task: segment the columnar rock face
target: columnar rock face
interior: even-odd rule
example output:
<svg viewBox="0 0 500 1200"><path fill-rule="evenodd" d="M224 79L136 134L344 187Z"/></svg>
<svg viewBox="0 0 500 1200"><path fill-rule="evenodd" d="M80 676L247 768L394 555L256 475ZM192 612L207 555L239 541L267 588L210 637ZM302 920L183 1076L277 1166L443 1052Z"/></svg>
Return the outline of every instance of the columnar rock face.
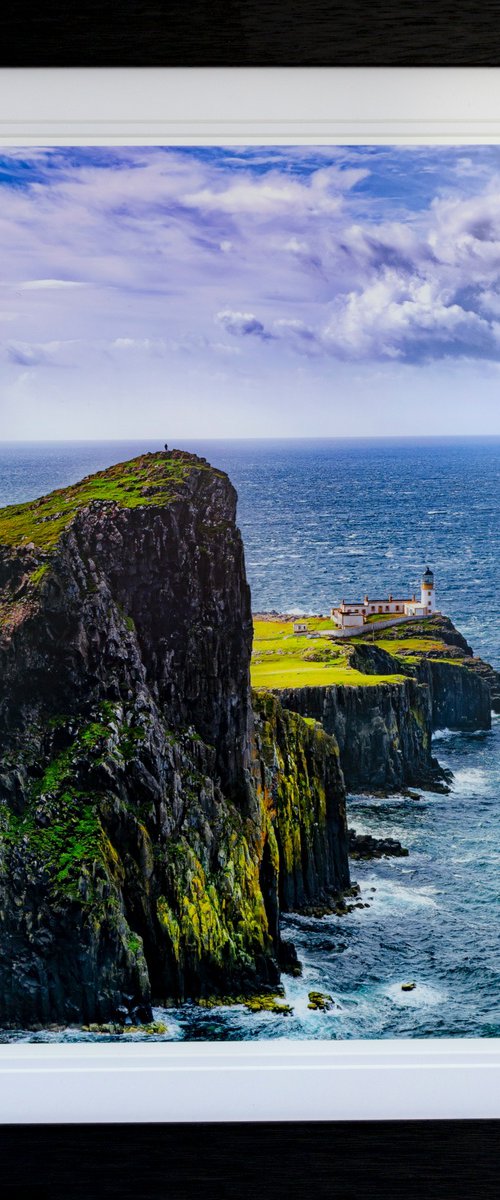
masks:
<svg viewBox="0 0 500 1200"><path fill-rule="evenodd" d="M421 638L430 637L430 644L439 647L425 652L425 639L421 643L422 650L412 658L391 654L377 645L366 641L352 644L350 664L366 674L386 674L403 673L429 689L431 730L446 727L459 730L489 729L491 725L491 712L495 706L500 688L500 676L491 666L475 656L465 640L449 619L440 616L433 619L430 631L423 622L418 628ZM396 628L395 632L410 639L416 628L410 625Z"/></svg>
<svg viewBox="0 0 500 1200"><path fill-rule="evenodd" d="M433 639L438 648L419 654L420 662L413 669L412 674L430 688L433 702L433 729L441 728L445 726L456 729L489 728L491 723L491 711L500 712L500 674L491 665L475 655L473 649L448 617L438 614L429 621L423 621L385 631L384 638L390 644L391 640ZM376 648L365 643L362 650L366 653ZM457 674L458 667L466 669L463 677Z"/></svg>
<svg viewBox="0 0 500 1200"><path fill-rule="evenodd" d="M143 456L36 502L0 512L0 1024L105 1020L127 1010L146 1016L151 1002L242 990L277 982L279 953L279 896L291 894L279 871L293 875L277 816L267 804L268 772L254 737L249 678L252 629L241 539L235 523L236 495L227 477L193 456L177 453ZM324 738L298 719L293 753L307 745L309 791L300 813L290 810L290 833L306 843L312 859L304 871L304 895L348 879L343 829L343 781L323 748ZM324 837L303 838L309 804L328 809ZM281 729L277 706L267 724L266 751ZM339 844L334 846L333 815L338 804ZM301 758L296 778L305 775ZM296 770L289 756L285 771Z"/></svg>
<svg viewBox="0 0 500 1200"><path fill-rule="evenodd" d="M2 688L0 703L0 728L17 727L26 703L26 670L30 677L29 708L43 715L67 711L98 698L122 699L137 686L145 686L153 699L166 710L171 728L192 726L216 751L216 763L224 788L239 799L245 792L251 707L248 676L252 631L249 590L245 577L241 538L235 524L236 493L225 476L185 456L169 456L177 470L172 481L152 454L150 468L151 482L139 488L148 504L126 507L111 499L96 499L78 510L52 549L44 553L2 550L3 600L17 602L19 617L3 624L7 636L0 645ZM37 587L28 585L38 571L45 571Z"/></svg>
<svg viewBox="0 0 500 1200"><path fill-rule="evenodd" d="M279 693L283 707L315 719L337 740L346 785L349 790L379 790L393 791L405 786L418 786L442 791L446 784L446 774L431 753L432 732L444 727L460 730L489 729L491 725L491 710L499 707L500 675L488 664L473 655L473 651L448 617L437 616L430 622L414 623L383 632L386 642L422 639L419 650L412 655L394 654L370 641L354 641L349 648L349 665L366 675L398 676L394 681L367 686L332 686L285 690ZM437 648L426 652L425 639Z"/></svg>
<svg viewBox="0 0 500 1200"><path fill-rule="evenodd" d="M336 738L340 752L340 761L347 787L352 790L392 790L404 786L430 786L439 775L431 753L432 712L429 690L409 679L401 683L385 683L368 687L358 686L334 686L297 689L279 693L284 707L321 722L326 732Z"/></svg>
<svg viewBox="0 0 500 1200"><path fill-rule="evenodd" d="M491 725L492 698L488 681L479 672L466 666L429 658L420 663L418 669L418 679L429 687L432 705L432 726L434 730L446 728L461 730L489 729Z"/></svg>
<svg viewBox="0 0 500 1200"><path fill-rule="evenodd" d="M347 856L348 842L345 803L345 790L337 742L318 726L308 723L295 713L284 709L275 695L255 693L254 699L257 757L261 788L271 820L272 835L275 840L278 870L279 904L282 911L296 910L311 901L327 900L331 895L348 887L350 882Z"/></svg>

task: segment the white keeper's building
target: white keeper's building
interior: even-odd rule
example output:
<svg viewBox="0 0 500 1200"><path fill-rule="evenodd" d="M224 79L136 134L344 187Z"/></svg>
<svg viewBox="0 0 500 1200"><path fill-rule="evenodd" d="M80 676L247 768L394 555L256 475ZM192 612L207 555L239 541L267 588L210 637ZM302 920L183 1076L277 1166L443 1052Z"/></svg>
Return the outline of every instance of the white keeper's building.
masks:
<svg viewBox="0 0 500 1200"><path fill-rule="evenodd" d="M337 627L343 629L354 629L365 625L369 617L377 615L381 618L387 614L388 620L392 616L397 618L412 617L427 617L437 613L435 597L434 574L428 566L422 576L420 601L415 594L410 598L394 598L391 593L385 600L372 599L365 595L364 600L357 602L349 602L342 600L341 604L331 610L332 618Z"/></svg>

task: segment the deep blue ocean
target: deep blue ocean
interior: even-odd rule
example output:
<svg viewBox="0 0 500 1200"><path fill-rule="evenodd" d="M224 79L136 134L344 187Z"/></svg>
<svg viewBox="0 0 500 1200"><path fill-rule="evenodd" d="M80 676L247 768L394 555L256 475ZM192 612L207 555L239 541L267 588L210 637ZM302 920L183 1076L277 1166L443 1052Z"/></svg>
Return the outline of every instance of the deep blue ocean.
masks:
<svg viewBox="0 0 500 1200"><path fill-rule="evenodd" d="M455 777L449 796L424 793L420 799L351 797L348 802L349 825L379 837L390 834L409 847L410 857L353 864L352 874L369 906L341 918L285 917L285 934L294 941L304 968L302 978L283 980L293 1015L253 1014L239 1007L203 1010L190 1005L156 1014L168 1022L168 1039L461 1037L500 1036L500 720L496 718L490 733L466 734L438 731L434 751ZM255 611L327 612L334 600L378 593L409 594L418 589L422 569L428 564L435 571L437 606L454 620L476 651L500 670L500 439L449 439L256 441L185 441L181 448L194 450L228 472L239 494L238 514ZM142 442L3 444L0 448L0 506L32 498L162 443ZM336 1004L325 1014L307 1010L309 989L330 992ZM81 1040L84 1035L71 1031L16 1036L32 1040ZM414 991L401 992L401 983L415 981Z"/></svg>

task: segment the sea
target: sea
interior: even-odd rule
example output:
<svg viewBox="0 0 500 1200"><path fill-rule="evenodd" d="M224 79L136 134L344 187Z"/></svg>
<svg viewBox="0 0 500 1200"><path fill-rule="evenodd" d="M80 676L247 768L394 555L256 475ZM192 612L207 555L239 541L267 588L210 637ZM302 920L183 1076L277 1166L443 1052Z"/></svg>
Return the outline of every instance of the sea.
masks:
<svg viewBox="0 0 500 1200"><path fill-rule="evenodd" d="M284 999L293 1010L291 1014L253 1013L241 1006L204 1009L192 1004L153 1012L168 1027L161 1040L345 1039L500 1036L500 719L494 716L491 732L463 733L442 729L435 733L434 753L453 773L452 791L446 796L423 792L418 800L396 795L383 799L362 795L348 797L348 821L357 831L396 838L409 848L409 857L352 863L352 874L366 906L342 916L309 917L291 914L283 918L283 934L294 942L304 969L300 978L283 977ZM500 438L432 438L428 439L187 440L178 443L228 472L238 492L238 511L254 611L325 614L337 600L418 592L423 569L428 565L435 573L437 607L451 617L477 653L500 670ZM156 441L0 444L0 506L28 500L141 452L163 448ZM63 1041L140 1039L147 1034L90 1034L74 1028L33 1032L22 1030L0 1033L3 1041ZM309 1009L308 993L313 990L329 994L332 1006L325 1013Z"/></svg>

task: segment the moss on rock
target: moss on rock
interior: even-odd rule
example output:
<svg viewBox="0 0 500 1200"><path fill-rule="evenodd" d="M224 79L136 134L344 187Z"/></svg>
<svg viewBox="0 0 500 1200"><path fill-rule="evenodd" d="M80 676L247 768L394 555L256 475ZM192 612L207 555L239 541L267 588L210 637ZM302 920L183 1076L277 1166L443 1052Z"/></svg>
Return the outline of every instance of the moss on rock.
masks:
<svg viewBox="0 0 500 1200"><path fill-rule="evenodd" d="M275 842L274 850L279 868L279 892L281 906L285 909L299 908L311 900L320 900L349 886L344 784L339 763L338 744L315 722L308 722L297 714L284 709L275 695L258 691L254 693L257 738L261 765L261 780Z"/></svg>
<svg viewBox="0 0 500 1200"><path fill-rule="evenodd" d="M193 471L206 471L210 468L192 455L178 451L160 453L151 453L117 464L69 486L55 491L36 500L0 509L0 545L13 546L26 546L32 543L37 547L46 551L52 548L78 512L95 501L107 502L122 508L133 508L167 504L179 496L179 488ZM33 582L40 582L47 568L46 564L34 571Z"/></svg>

